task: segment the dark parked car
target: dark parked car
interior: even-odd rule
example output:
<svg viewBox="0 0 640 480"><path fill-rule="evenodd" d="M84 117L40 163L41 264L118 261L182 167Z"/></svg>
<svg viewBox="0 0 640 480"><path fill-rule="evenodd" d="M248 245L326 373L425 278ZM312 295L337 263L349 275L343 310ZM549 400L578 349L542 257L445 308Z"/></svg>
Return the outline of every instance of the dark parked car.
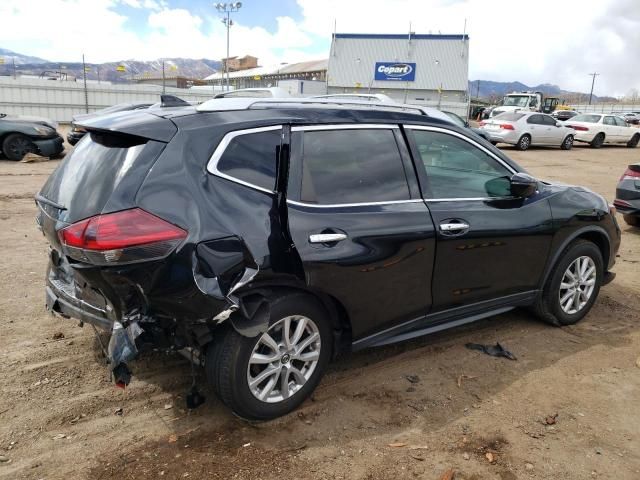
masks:
<svg viewBox="0 0 640 480"><path fill-rule="evenodd" d="M33 153L44 156L53 157L57 156L64 151L63 139L51 125L44 121L31 120L27 120L15 117L11 117L5 114L0 114L0 150L8 160L20 161L27 153Z"/></svg>
<svg viewBox="0 0 640 480"><path fill-rule="evenodd" d="M616 193L616 198L613 204L619 212L623 214L623 218L628 225L640 227L640 163L629 165L627 169L621 177L617 186Z"/></svg>
<svg viewBox="0 0 640 480"><path fill-rule="evenodd" d="M551 115L559 121L565 121L570 119L579 114L578 113L578 112L570 110L555 110Z"/></svg>
<svg viewBox="0 0 640 480"><path fill-rule="evenodd" d="M73 146L86 134L86 130L78 124L91 119L100 116L118 112L145 109L149 108L152 104L150 103L122 103L86 114L80 114L72 117L71 129L67 135L67 142Z"/></svg>
<svg viewBox="0 0 640 480"><path fill-rule="evenodd" d="M557 326L576 323L590 311L601 286L610 281L621 234L607 201L587 189L535 180L503 153L468 131L444 121L385 105L348 106L296 99L214 99L199 106L112 114L82 124L92 137L80 143L52 174L37 196L38 222L51 247L46 284L46 305L54 312L112 331L108 350L115 381L126 385L130 374L125 363L146 346L191 351L201 362L220 399L241 417L271 419L291 411L313 392L330 360L339 352L389 344L470 322L520 307L529 307L543 320Z"/></svg>
<svg viewBox="0 0 640 480"><path fill-rule="evenodd" d="M471 127L468 121L464 120L463 118L456 114L452 112L447 111L443 111L451 120L454 124L461 128L466 128L472 131L489 142L491 141L490 137L487 132L478 128Z"/></svg>

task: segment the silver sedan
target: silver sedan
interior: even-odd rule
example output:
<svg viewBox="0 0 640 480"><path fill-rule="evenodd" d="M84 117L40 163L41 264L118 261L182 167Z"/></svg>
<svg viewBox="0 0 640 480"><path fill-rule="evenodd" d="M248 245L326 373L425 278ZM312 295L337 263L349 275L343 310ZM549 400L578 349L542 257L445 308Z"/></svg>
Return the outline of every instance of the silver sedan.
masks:
<svg viewBox="0 0 640 480"><path fill-rule="evenodd" d="M575 134L574 130L557 121L550 115L534 112L506 112L480 123L480 128L487 133L492 144L505 143L514 145L520 150L527 150L531 145L552 146L558 146L563 149L568 150L572 148Z"/></svg>

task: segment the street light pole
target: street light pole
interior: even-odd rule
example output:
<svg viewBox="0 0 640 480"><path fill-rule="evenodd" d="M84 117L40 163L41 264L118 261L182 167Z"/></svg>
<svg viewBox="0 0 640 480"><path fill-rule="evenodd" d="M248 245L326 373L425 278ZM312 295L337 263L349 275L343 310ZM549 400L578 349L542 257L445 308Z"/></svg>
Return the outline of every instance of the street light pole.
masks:
<svg viewBox="0 0 640 480"><path fill-rule="evenodd" d="M600 74L595 72L594 73L587 74L591 76L592 76L592 83L591 90L589 98L589 105L591 105L595 81L596 76L597 76Z"/></svg>
<svg viewBox="0 0 640 480"><path fill-rule="evenodd" d="M222 23L224 23L226 27L227 39L226 52L226 56L224 68L223 79L226 73L226 90L230 91L229 65L230 45L230 27L234 24L230 17L231 13L239 11L242 5L241 1L233 3L216 3L215 6L220 13L225 15L225 18L221 19Z"/></svg>

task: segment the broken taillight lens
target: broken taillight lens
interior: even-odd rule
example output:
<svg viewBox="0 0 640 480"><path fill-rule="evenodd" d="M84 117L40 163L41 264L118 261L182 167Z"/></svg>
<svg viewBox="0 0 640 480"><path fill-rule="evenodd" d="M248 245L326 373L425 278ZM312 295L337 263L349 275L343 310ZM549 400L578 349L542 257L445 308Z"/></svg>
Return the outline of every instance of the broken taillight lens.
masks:
<svg viewBox="0 0 640 480"><path fill-rule="evenodd" d="M95 216L73 224L60 230L58 236L66 254L79 261L102 265L138 262L162 258L169 254L187 235L186 231L166 221L139 208Z"/></svg>

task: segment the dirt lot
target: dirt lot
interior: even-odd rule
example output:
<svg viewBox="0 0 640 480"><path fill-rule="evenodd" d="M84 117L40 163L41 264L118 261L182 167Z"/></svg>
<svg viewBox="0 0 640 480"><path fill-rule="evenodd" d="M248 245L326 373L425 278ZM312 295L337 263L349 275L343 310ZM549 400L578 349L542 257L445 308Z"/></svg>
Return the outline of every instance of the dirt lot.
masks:
<svg viewBox="0 0 640 480"><path fill-rule="evenodd" d="M559 329L540 324L527 313L518 311L404 344L349 355L333 365L312 399L286 418L253 425L236 418L206 389L207 404L192 412L184 410L184 394L190 382L188 364L180 357L154 354L134 364L136 376L127 391L114 388L100 359L91 328L45 314L43 280L48 247L35 226L33 196L58 162L20 163L0 161L0 374L0 478L23 479L185 478L441 479L448 469L455 471L455 479L640 479L640 246L640 231L625 226L615 282L604 288L591 314L577 326ZM595 150L579 146L569 152L552 149L535 149L525 152L504 149L537 177L585 185L612 200L617 180L627 164L640 160L640 150L611 147ZM518 361L494 358L463 348L466 342L489 343L499 341L518 356Z"/></svg>

